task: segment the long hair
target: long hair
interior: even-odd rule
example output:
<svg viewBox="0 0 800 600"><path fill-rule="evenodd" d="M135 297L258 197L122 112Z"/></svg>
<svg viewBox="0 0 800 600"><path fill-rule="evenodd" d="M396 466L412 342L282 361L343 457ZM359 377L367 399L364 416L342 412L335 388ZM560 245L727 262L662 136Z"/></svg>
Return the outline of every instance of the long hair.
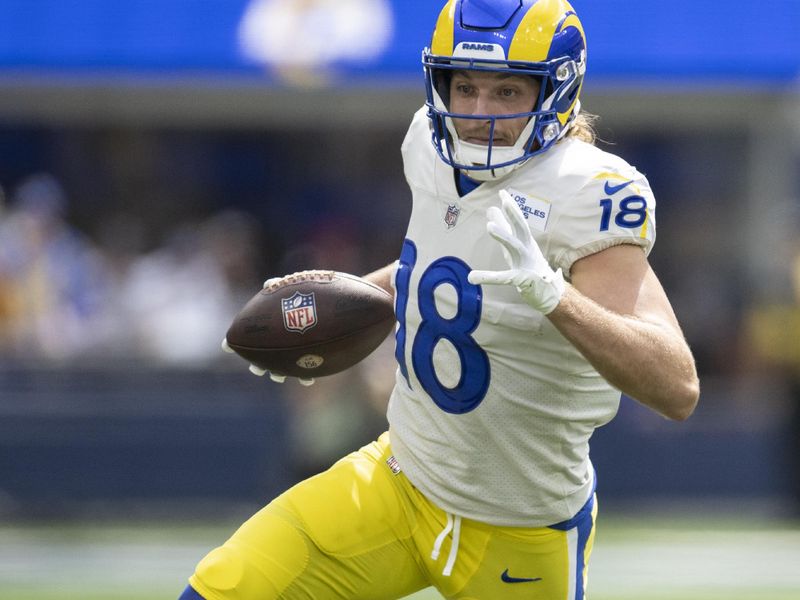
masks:
<svg viewBox="0 0 800 600"><path fill-rule="evenodd" d="M572 137L590 144L596 143L597 135L594 126L599 117L593 114L581 111L575 118L566 134L567 137Z"/></svg>

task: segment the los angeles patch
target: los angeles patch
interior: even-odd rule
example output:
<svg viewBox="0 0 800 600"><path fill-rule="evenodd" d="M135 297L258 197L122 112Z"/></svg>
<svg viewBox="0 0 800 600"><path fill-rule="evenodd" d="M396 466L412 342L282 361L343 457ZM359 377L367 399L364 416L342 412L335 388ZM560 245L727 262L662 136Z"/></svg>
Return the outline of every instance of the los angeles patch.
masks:
<svg viewBox="0 0 800 600"><path fill-rule="evenodd" d="M545 200L528 195L510 188L507 190L519 207L524 217L533 229L540 231L546 230L551 210L551 204Z"/></svg>

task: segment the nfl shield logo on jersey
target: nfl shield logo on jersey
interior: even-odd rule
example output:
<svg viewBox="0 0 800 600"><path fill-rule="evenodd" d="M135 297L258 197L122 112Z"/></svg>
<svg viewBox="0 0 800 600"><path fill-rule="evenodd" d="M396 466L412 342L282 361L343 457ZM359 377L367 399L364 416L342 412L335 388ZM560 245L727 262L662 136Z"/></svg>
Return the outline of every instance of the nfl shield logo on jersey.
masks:
<svg viewBox="0 0 800 600"><path fill-rule="evenodd" d="M460 208L455 204L451 205L448 205L446 214L444 219L448 229L452 228L456 225L458 217L460 213Z"/></svg>
<svg viewBox="0 0 800 600"><path fill-rule="evenodd" d="M297 331L301 333L315 325L317 321L315 298L313 293L305 294L296 291L291 297L282 299L282 309L285 328L290 331Z"/></svg>

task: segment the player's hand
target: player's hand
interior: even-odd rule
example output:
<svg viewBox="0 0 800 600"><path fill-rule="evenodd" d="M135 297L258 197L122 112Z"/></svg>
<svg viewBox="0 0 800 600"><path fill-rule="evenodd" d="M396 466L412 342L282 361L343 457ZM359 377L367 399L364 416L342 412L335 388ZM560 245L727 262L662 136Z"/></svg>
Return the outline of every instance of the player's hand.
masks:
<svg viewBox="0 0 800 600"><path fill-rule="evenodd" d="M271 372L255 365L256 364L252 364L248 367L250 372L260 377L268 374L271 380L278 383L285 383L287 376ZM264 281L261 289L265 289L274 283L280 281L283 277L273 277ZM298 382L302 385L309 386L315 383L315 378L298 378ZM235 352L228 346L227 339L223 339L222 346L222 351L229 353Z"/></svg>
<svg viewBox="0 0 800 600"><path fill-rule="evenodd" d="M287 378L287 376L271 372L265 369L259 367L252 363L249 367L250 372L258 376L263 376L268 374L271 380L278 383L284 383ZM221 346L222 350L227 353L235 353L229 346L226 338L223 338ZM314 378L298 378L298 382L302 385L309 386L315 382Z"/></svg>
<svg viewBox="0 0 800 600"><path fill-rule="evenodd" d="M553 311L560 301L565 289L565 284L561 269L554 271L544 257L516 203L506 190L501 190L499 194L501 199L501 208L492 207L487 210L487 232L503 246L503 253L510 268L503 271L486 271L474 270L469 273L468 279L471 284L514 285L525 301L545 315Z"/></svg>

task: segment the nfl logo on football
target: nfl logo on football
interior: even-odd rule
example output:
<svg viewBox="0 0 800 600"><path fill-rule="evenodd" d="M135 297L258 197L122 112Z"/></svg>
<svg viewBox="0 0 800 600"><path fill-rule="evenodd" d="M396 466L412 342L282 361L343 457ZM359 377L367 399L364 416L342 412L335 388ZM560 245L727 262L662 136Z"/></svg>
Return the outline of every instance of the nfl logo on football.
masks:
<svg viewBox="0 0 800 600"><path fill-rule="evenodd" d="M460 213L460 208L455 204L451 205L448 205L446 214L444 219L448 229L453 228L456 224L458 217Z"/></svg>
<svg viewBox="0 0 800 600"><path fill-rule="evenodd" d="M285 328L290 331L296 331L302 333L306 330L312 327L317 323L316 306L314 293L306 294L295 292L291 297L282 299L282 311Z"/></svg>

